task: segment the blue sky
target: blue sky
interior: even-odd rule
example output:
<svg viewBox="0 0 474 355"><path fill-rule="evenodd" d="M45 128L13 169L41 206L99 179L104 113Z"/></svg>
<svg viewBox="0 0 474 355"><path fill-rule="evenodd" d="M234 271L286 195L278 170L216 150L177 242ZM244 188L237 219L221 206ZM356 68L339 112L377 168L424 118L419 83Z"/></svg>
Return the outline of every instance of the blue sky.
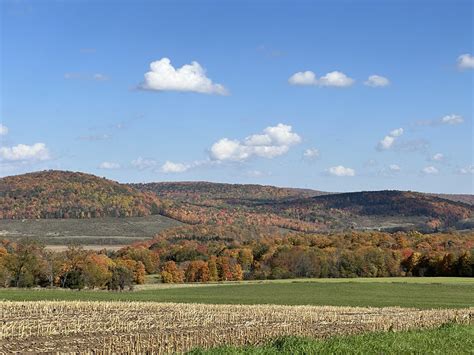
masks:
<svg viewBox="0 0 474 355"><path fill-rule="evenodd" d="M117 1L35 1L5 0L1 2L1 88L0 167L2 176L49 168L89 172L124 182L181 180L197 180L302 187L331 191L394 189L473 194L473 15L473 1Z"/></svg>

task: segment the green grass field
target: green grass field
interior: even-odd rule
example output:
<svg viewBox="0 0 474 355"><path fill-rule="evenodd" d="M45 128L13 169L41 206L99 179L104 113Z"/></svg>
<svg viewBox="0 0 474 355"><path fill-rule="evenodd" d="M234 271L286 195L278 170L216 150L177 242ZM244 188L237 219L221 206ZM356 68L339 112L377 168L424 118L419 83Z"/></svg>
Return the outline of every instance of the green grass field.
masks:
<svg viewBox="0 0 474 355"><path fill-rule="evenodd" d="M251 346L238 348L234 347L222 347L205 351L197 349L189 353L194 355L241 354L286 354L290 355L305 354L473 354L474 344L474 326L447 325L440 328L428 330L417 330L395 333L391 332L383 333L369 333L361 335L340 337L335 337L325 340L319 340L291 337L278 339L266 345L258 346Z"/></svg>
<svg viewBox="0 0 474 355"><path fill-rule="evenodd" d="M392 306L426 308L458 308L474 306L474 280L470 279L441 278L423 279L408 278L406 279L369 279L293 281L289 280L272 282L268 281L258 283L254 282L233 284L211 285L195 287L182 287L162 288L158 285L149 285L156 287L130 292L84 291L75 291L59 289L26 290L22 289L0 289L0 299L9 300L94 300L101 301L112 300L135 301L176 302L225 304L273 304L296 305L370 306L377 307Z"/></svg>

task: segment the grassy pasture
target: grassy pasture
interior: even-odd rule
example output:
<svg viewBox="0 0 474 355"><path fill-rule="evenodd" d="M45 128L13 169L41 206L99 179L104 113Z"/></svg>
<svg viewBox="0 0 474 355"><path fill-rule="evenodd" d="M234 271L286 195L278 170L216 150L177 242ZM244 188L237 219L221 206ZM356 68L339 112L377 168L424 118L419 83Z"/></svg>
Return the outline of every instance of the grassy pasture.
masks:
<svg viewBox="0 0 474 355"><path fill-rule="evenodd" d="M88 290L76 291L57 289L28 290L22 289L0 289L0 299L17 301L52 300L140 301L219 304L260 304L305 305L360 306L383 307L393 306L423 308L451 308L474 307L474 280L461 278L401 279L397 278L392 281L387 279L305 280L293 280L237 283L231 284L217 284L194 286L181 285L172 287L161 285L151 285L147 288L129 292L87 291Z"/></svg>
<svg viewBox="0 0 474 355"><path fill-rule="evenodd" d="M360 335L344 336L338 336L323 340L294 337L285 337L277 339L263 346L232 347L228 346L205 350L196 349L188 354L197 355L225 355L242 354L255 355L284 354L292 355L315 354L442 354L472 354L474 347L474 325L446 325L439 328L426 330L412 330L401 332L374 332Z"/></svg>
<svg viewBox="0 0 474 355"><path fill-rule="evenodd" d="M77 219L50 219L28 220L0 220L0 237L12 240L17 240L26 237L30 237L43 243L50 246L56 246L67 245L73 243L85 245L97 245L101 246L122 245L127 245L139 241L150 239L157 233L168 228L181 225L181 223L172 219L159 215L152 215L144 217L107 218Z"/></svg>

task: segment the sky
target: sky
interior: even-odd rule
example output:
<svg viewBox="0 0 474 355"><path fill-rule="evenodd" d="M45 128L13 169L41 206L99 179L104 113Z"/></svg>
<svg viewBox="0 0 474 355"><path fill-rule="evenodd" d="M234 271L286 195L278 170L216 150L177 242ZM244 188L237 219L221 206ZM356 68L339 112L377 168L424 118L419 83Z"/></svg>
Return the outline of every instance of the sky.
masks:
<svg viewBox="0 0 474 355"><path fill-rule="evenodd" d="M122 182L180 181L199 180L233 183L249 183L308 188L326 191L351 191L393 189L451 193L474 193L473 136L473 2L469 0L273 1L85 1L1 0L0 176L6 176L47 169L56 169L87 172Z"/></svg>

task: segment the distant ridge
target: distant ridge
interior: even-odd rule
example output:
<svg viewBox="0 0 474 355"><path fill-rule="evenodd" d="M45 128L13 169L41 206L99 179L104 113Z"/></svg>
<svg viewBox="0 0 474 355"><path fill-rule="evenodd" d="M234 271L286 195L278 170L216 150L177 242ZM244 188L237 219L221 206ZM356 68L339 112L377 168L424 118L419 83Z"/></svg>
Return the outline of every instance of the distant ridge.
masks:
<svg viewBox="0 0 474 355"><path fill-rule="evenodd" d="M269 226L305 232L323 232L352 229L417 229L436 230L440 228L472 228L474 207L471 203L473 195L428 194L408 191L368 191L345 193L330 193L307 189L287 188L250 184L230 184L203 182L166 182L131 184L123 184L86 173L50 170L0 178L0 219L27 219L68 218L131 217L159 214L186 224L240 225Z"/></svg>
<svg viewBox="0 0 474 355"><path fill-rule="evenodd" d="M77 218L146 216L157 212L159 201L154 194L140 192L130 187L111 180L85 173L51 170L0 178L0 219Z"/></svg>

